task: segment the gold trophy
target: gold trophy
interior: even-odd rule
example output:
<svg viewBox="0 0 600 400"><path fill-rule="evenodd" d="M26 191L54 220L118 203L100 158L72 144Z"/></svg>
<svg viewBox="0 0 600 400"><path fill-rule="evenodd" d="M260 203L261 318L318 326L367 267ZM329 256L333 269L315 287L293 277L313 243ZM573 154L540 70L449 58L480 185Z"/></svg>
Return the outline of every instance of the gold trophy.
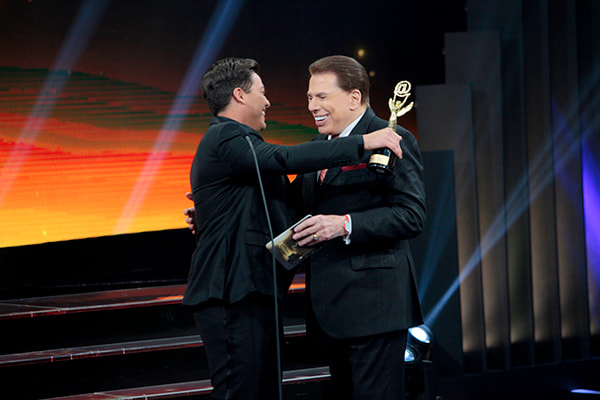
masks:
<svg viewBox="0 0 600 400"><path fill-rule="evenodd" d="M391 114L388 123L388 127L396 131L397 122L397 118L407 113L413 108L414 102L404 106L410 96L411 88L410 82L406 81L401 81L396 84L394 91L394 98L389 100L389 106ZM372 171L383 174L391 174L396 158L395 154L389 148L382 148L374 151L369 160L368 165L369 169Z"/></svg>

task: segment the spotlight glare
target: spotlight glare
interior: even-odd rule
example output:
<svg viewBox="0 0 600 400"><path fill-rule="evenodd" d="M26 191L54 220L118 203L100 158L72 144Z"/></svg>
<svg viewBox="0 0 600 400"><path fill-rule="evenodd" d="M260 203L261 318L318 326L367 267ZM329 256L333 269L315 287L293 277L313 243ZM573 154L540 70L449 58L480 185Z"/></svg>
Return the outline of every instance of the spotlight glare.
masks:
<svg viewBox="0 0 600 400"><path fill-rule="evenodd" d="M420 342L428 344L431 343L432 339L432 334L430 330L424 325L420 325L420 326L409 328L409 334L413 336L414 338Z"/></svg>
<svg viewBox="0 0 600 400"><path fill-rule="evenodd" d="M429 360L433 341L434 340L432 331L425 325L420 325L408 329L407 345L407 349L411 349L416 359L415 363L424 360Z"/></svg>
<svg viewBox="0 0 600 400"><path fill-rule="evenodd" d="M405 349L404 362L408 364L413 364L417 362L418 360L418 354L415 349L410 346L406 346L408 347Z"/></svg>
<svg viewBox="0 0 600 400"><path fill-rule="evenodd" d="M600 395L600 391L585 389L575 389L570 391L572 392L570 393L581 394Z"/></svg>

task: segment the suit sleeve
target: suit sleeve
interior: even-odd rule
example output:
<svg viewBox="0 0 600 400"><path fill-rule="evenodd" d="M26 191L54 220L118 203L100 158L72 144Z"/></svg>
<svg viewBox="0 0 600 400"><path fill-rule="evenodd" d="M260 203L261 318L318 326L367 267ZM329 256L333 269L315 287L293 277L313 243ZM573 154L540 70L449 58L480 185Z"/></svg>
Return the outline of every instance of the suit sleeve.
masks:
<svg viewBox="0 0 600 400"><path fill-rule="evenodd" d="M356 136L334 141L315 141L291 146L287 145L278 145L265 142L261 136L252 131L244 132L235 123L222 130L219 140L219 152L222 165L233 175L254 174L255 166L252 151L246 137L249 137L256 153L261 172L268 174L304 173L338 166L350 165L357 162L364 153L364 144L362 136Z"/></svg>
<svg viewBox="0 0 600 400"><path fill-rule="evenodd" d="M418 235L423 230L426 218L426 212L425 193L423 177L423 165L418 144L414 136L410 132L406 131L402 133L403 139L401 143L403 151L403 159L397 159L394 168L394 174L385 179L385 192L382 206L351 213L353 226L352 239L352 244L362 244L375 241L388 240L409 239Z"/></svg>

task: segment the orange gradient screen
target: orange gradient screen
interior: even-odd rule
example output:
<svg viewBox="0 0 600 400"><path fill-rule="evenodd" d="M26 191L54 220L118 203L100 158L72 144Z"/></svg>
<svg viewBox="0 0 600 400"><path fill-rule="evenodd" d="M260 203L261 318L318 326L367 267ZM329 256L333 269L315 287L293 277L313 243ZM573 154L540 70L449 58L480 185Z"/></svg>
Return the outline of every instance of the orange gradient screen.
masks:
<svg viewBox="0 0 600 400"><path fill-rule="evenodd" d="M185 227L183 210L192 204L184 197L189 188L189 171L196 147L211 119L207 109L200 100L190 98L184 110L171 110L175 94L147 87L84 74L64 73L54 88L44 86L49 71L0 68L0 247L5 247L128 233L181 228ZM294 116L307 111L295 110L278 113L275 106L266 132L268 141L291 144L309 140L315 131L294 123ZM177 129L166 130L169 113Z"/></svg>

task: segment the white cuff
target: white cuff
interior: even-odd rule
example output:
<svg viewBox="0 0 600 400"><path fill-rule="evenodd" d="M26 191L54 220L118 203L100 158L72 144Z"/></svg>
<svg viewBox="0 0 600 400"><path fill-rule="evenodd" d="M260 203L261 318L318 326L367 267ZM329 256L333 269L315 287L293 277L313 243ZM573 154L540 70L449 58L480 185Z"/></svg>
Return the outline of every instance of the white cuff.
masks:
<svg viewBox="0 0 600 400"><path fill-rule="evenodd" d="M350 244L351 242L352 225L352 221L350 215L346 213L345 218L346 220L344 224L345 236L344 234L343 239L346 245Z"/></svg>

